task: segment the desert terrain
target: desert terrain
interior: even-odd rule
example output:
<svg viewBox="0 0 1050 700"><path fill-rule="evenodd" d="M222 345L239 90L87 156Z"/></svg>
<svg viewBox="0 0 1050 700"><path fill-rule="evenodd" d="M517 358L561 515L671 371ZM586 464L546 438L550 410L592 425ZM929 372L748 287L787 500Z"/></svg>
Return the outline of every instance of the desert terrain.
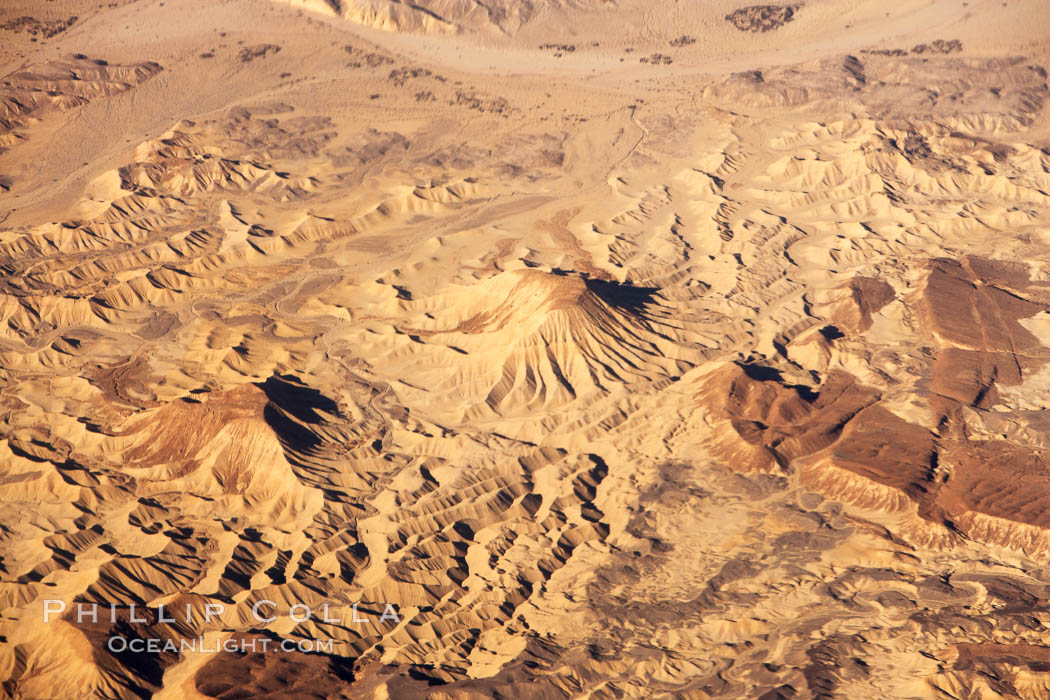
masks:
<svg viewBox="0 0 1050 700"><path fill-rule="evenodd" d="M1040 0L813 0L767 5L721 0L3 0L0 8L0 698L56 700L627 698L897 698L943 700L1050 699L1050 4Z"/></svg>

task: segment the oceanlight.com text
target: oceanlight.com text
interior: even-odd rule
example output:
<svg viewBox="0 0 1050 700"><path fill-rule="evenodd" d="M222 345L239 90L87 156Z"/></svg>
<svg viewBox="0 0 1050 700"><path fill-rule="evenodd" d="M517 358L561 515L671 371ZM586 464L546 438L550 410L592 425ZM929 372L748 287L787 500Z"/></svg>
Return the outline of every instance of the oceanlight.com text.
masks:
<svg viewBox="0 0 1050 700"><path fill-rule="evenodd" d="M276 640L264 637L245 639L208 640L203 637L177 640L156 638L128 638L120 635L107 638L106 647L112 653L211 653L225 652L230 653L272 653L277 652L334 653L334 640L318 640L304 639L296 640L284 639Z"/></svg>

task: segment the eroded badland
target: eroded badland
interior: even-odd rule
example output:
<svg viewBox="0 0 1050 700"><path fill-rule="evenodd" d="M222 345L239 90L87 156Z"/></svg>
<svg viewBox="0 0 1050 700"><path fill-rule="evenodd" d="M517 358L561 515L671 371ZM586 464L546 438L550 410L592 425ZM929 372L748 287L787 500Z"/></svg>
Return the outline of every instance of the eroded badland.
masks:
<svg viewBox="0 0 1050 700"><path fill-rule="evenodd" d="M1033 698L1050 698L1050 114L1050 6L1040 0L817 0L765 7L729 0L430 0L182 1L7 0L0 9L0 696L16 698ZM208 641L194 651L114 652L116 638ZM316 641L289 652L223 651L223 641Z"/></svg>

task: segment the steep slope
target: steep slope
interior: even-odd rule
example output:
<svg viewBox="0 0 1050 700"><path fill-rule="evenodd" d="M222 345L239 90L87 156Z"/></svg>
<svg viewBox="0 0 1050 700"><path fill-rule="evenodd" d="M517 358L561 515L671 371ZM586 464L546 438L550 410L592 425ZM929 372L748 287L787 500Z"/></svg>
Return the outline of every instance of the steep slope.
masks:
<svg viewBox="0 0 1050 700"><path fill-rule="evenodd" d="M513 35L527 23L539 16L547 23L556 22L559 15L611 5L610 0L495 0L485 3L468 0L424 0L412 3L404 3L397 0L279 0L323 14L333 15L355 23L391 32L455 33L464 32L481 32Z"/></svg>
<svg viewBox="0 0 1050 700"><path fill-rule="evenodd" d="M11 0L1 8L0 299L0 696L35 698L607 698L1046 698L1050 549L1050 158L1045 1L829 0L756 6L749 0L697 2L272 2ZM118 651L119 640L172 642L170 648Z"/></svg>
<svg viewBox="0 0 1050 700"><path fill-rule="evenodd" d="M382 366L385 377L406 379L399 391L407 402L444 413L451 407L464 407L463 420L544 414L577 402L587 404L612 392L621 393L633 384L674 379L703 358L703 348L684 317L676 317L677 305L659 296L658 290L588 278L569 272L525 269L500 273L473 286L450 290L431 298L406 304L414 316L397 330L403 339Z"/></svg>

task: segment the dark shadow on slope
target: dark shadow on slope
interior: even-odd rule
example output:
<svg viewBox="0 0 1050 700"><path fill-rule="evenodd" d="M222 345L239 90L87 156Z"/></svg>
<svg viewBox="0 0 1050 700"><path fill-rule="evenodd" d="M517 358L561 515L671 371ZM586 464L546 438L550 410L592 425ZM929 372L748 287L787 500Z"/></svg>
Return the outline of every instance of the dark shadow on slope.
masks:
<svg viewBox="0 0 1050 700"><path fill-rule="evenodd" d="M338 405L319 391L307 386L291 375L273 375L265 381L256 384L266 395L269 401L264 410L264 418L280 439L287 447L296 452L304 452L320 443L318 436L304 425L319 425L325 422L318 410L335 415L339 414Z"/></svg>
<svg viewBox="0 0 1050 700"><path fill-rule="evenodd" d="M646 306L657 303L655 297L659 289L655 287L644 287L585 277L584 280L588 290L597 296L610 306L635 314L642 314Z"/></svg>
<svg viewBox="0 0 1050 700"><path fill-rule="evenodd" d="M811 387L800 384L787 384L780 370L774 368L756 364L741 362L735 362L747 376L754 380L763 382L770 381L782 384L787 388L792 389L805 401L811 403L819 397L819 392L814 391Z"/></svg>

